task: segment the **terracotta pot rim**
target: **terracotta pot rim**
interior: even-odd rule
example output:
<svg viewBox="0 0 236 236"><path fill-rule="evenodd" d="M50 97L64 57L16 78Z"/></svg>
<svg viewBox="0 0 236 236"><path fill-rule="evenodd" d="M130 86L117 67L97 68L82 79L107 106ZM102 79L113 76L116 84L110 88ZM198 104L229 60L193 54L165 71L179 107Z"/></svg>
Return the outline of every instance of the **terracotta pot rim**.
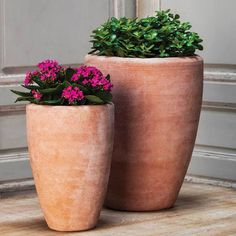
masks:
<svg viewBox="0 0 236 236"><path fill-rule="evenodd" d="M86 57L91 57L98 58L102 60L106 60L105 59L112 61L130 63L134 63L135 64L140 62L141 63L146 63L144 62L151 63L173 63L188 63L199 62L203 61L203 59L202 57L198 55L181 57L174 57L156 58L134 58L124 57L106 56L102 56L91 54L87 54Z"/></svg>
<svg viewBox="0 0 236 236"><path fill-rule="evenodd" d="M82 109L86 108L86 109L90 107L93 108L98 108L113 107L114 105L115 104L111 103L96 105L71 105L73 106L65 105L42 105L31 103L29 104L27 104L26 107L33 107L53 109L57 109L61 108L66 109Z"/></svg>

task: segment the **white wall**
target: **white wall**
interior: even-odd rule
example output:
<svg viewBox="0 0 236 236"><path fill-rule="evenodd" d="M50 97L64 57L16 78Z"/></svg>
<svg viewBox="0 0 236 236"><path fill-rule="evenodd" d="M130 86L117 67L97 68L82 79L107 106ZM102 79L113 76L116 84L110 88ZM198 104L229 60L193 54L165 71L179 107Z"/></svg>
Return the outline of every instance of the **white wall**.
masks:
<svg viewBox="0 0 236 236"><path fill-rule="evenodd" d="M137 15L141 17L154 14L155 10L160 9L165 10L170 9L175 13L180 15L182 20L191 22L193 26L192 30L197 31L204 40L204 51L198 53L204 58L205 64L205 71L203 104L196 144L188 173L202 176L236 180L236 42L236 13L235 15L236 4L236 0L229 0L225 1L219 0L137 0Z"/></svg>
<svg viewBox="0 0 236 236"><path fill-rule="evenodd" d="M47 58L57 58L60 62L68 64L77 64L82 63L82 58L89 49L88 39L91 30L104 21L111 15L122 16L134 16L135 10L139 16L151 15L157 8L166 9L170 8L181 15L183 19L191 22L194 30L198 32L203 37L205 50L202 54L206 63L204 89L204 99L199 130L192 162L189 169L189 173L206 176L236 180L236 53L236 15L234 11L236 7L236 0L160 0L137 0L137 9L135 9L135 0L40 0L36 1L28 0L0 0L0 127L0 180L16 179L30 177L31 173L28 162L25 129L25 106L14 104L15 96L9 92L10 88L19 88L19 84L23 79L25 71L40 60Z"/></svg>
<svg viewBox="0 0 236 236"><path fill-rule="evenodd" d="M219 178L231 179L236 180L236 42L236 16L235 12L236 8L236 0L230 0L225 1L219 0L161 0L161 9L171 9L182 17L183 20L191 22L193 26L193 30L199 33L204 40L204 51L200 53L206 63L205 74L203 104L199 129L192 161L188 173Z"/></svg>
<svg viewBox="0 0 236 236"><path fill-rule="evenodd" d="M0 102L0 181L31 177L31 172L28 161L25 124L25 105L14 104L15 96L8 89L19 89L20 83L23 81L25 72L41 60L48 58L57 59L60 63L67 64L81 64L84 57L90 49L89 38L91 31L113 15L120 16L126 15L132 17L135 13L135 0L124 1L108 0L40 0L35 1L29 0L0 0Z"/></svg>

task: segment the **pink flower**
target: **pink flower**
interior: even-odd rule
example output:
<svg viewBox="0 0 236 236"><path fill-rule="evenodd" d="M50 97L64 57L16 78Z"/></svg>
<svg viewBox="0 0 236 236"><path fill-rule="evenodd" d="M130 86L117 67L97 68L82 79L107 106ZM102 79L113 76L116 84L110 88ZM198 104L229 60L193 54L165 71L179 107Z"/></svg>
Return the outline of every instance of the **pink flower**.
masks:
<svg viewBox="0 0 236 236"><path fill-rule="evenodd" d="M73 74L72 78L71 76L71 81L77 81L79 78L77 73L76 73L74 74Z"/></svg>
<svg viewBox="0 0 236 236"><path fill-rule="evenodd" d="M43 95L39 92L35 90L32 90L33 97L37 100L40 100L41 99Z"/></svg>
<svg viewBox="0 0 236 236"><path fill-rule="evenodd" d="M64 89L62 93L62 97L68 100L70 104L77 102L75 101L79 101L83 99L84 99L84 95L82 91L77 87L68 86L68 87Z"/></svg>
<svg viewBox="0 0 236 236"><path fill-rule="evenodd" d="M32 78L39 75L39 72L38 71L35 71L31 72L27 72L26 75L24 82L24 85L27 86L32 83L33 83Z"/></svg>
<svg viewBox="0 0 236 236"><path fill-rule="evenodd" d="M32 80L31 79L32 73L31 72L27 72L26 75L24 82L24 85L27 86L31 83Z"/></svg>
<svg viewBox="0 0 236 236"><path fill-rule="evenodd" d="M100 89L104 89L106 91L110 91L113 86L108 79L104 76L103 75L101 71L95 67L91 66L87 66L85 65L78 68L76 69L76 73L72 76L71 81L77 81L80 79L82 79L82 84L85 85L89 85L94 88Z"/></svg>
<svg viewBox="0 0 236 236"><path fill-rule="evenodd" d="M43 74L41 75L40 76L40 80L43 81L47 79L47 77Z"/></svg>
<svg viewBox="0 0 236 236"><path fill-rule="evenodd" d="M97 75L93 76L91 80L89 81L92 87L98 87L102 88L107 91L110 91L113 86L110 82L110 81L105 78L107 77L102 76L104 75L100 76L96 74Z"/></svg>
<svg viewBox="0 0 236 236"><path fill-rule="evenodd" d="M82 67L76 69L76 73L77 77L81 76L84 77L88 77L92 75L100 75L100 76L102 75L101 71L96 68L97 67L82 65L84 66L80 66Z"/></svg>
<svg viewBox="0 0 236 236"><path fill-rule="evenodd" d="M103 88L105 91L110 91L112 89L113 85L110 83L108 83L104 85Z"/></svg>
<svg viewBox="0 0 236 236"><path fill-rule="evenodd" d="M89 80L85 79L82 81L83 86L84 85L85 85L89 83Z"/></svg>
<svg viewBox="0 0 236 236"><path fill-rule="evenodd" d="M52 104L69 105L74 105L93 104L90 100L86 100L83 91L87 91L84 93L87 95L96 95L99 97L103 97L103 93L108 95L111 90L113 86L110 81L109 76L104 76L100 70L95 67L91 66L84 65L78 68L65 67L58 64L58 62L54 60L44 60L37 65L38 69L34 71L28 72L26 74L23 87L25 87L30 90L30 96L23 99L22 100L26 99L32 102L37 104L42 103L37 101L52 100ZM110 101L112 96L104 96L104 103ZM61 91L60 88L63 88L62 92L53 92L56 91ZM43 95L48 92L48 96ZM46 89L44 93L43 93L43 89Z"/></svg>
<svg viewBox="0 0 236 236"><path fill-rule="evenodd" d="M62 68L58 63L56 60L45 60L41 62L36 66L40 69L40 79L43 81L47 80L54 81L56 79L57 75L57 74Z"/></svg>
<svg viewBox="0 0 236 236"><path fill-rule="evenodd" d="M49 60L45 60L39 63L38 63L37 67L39 68L41 72L49 71L53 69L53 70L58 71L59 71L61 67L56 60L51 60L47 59Z"/></svg>
<svg viewBox="0 0 236 236"><path fill-rule="evenodd" d="M93 76L93 77L90 82L92 87L95 87L99 85L103 85L100 83L100 79L98 75L97 75Z"/></svg>

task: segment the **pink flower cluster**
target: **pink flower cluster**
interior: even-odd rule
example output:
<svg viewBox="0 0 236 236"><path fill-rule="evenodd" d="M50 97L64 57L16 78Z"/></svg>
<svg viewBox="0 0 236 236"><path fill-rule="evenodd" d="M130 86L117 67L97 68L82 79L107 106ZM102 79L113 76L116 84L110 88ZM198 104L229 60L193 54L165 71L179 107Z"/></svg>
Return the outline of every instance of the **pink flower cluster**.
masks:
<svg viewBox="0 0 236 236"><path fill-rule="evenodd" d="M75 101L79 101L84 99L84 95L82 91L77 87L68 86L68 87L64 89L62 93L62 97L68 100L70 104L74 103Z"/></svg>
<svg viewBox="0 0 236 236"><path fill-rule="evenodd" d="M40 70L40 79L43 81L47 80L54 81L56 79L57 75L57 74L61 69L61 67L56 60L45 60L38 64L37 66Z"/></svg>
<svg viewBox="0 0 236 236"><path fill-rule="evenodd" d="M76 73L72 76L71 80L74 81L78 81L76 80L82 79L82 84L85 85L89 85L94 88L102 88L107 91L110 91L113 86L110 82L102 73L102 72L95 67L89 66L81 66L80 68L76 69Z"/></svg>
<svg viewBox="0 0 236 236"><path fill-rule="evenodd" d="M39 92L35 90L32 90L32 94L33 96L36 100L40 100L42 98L42 94Z"/></svg>
<svg viewBox="0 0 236 236"><path fill-rule="evenodd" d="M64 67L58 64L57 60L50 60L48 59L41 62L37 65L38 69L34 71L28 72L26 74L23 87L31 91L27 94L27 98L23 93L23 100L27 100L30 102L38 104L69 105L80 105L101 104L105 104L111 101L112 97L111 90L113 86L109 79L109 75L105 76L103 74L100 70L95 67L85 65L78 68ZM12 92L18 95L21 94L17 91L12 90Z"/></svg>
<svg viewBox="0 0 236 236"><path fill-rule="evenodd" d="M33 71L35 72L27 72L26 75L24 82L24 85L27 86L32 83L32 77L40 75L39 74L39 72L37 71Z"/></svg>
<svg viewBox="0 0 236 236"><path fill-rule="evenodd" d="M61 67L56 60L46 60L41 62L36 66L38 67L40 71L27 72L26 75L24 82L24 85L27 86L31 83L32 83L32 78L35 76L39 76L40 80L43 81L47 80L49 81L53 81L56 79L57 75L57 74L61 69Z"/></svg>

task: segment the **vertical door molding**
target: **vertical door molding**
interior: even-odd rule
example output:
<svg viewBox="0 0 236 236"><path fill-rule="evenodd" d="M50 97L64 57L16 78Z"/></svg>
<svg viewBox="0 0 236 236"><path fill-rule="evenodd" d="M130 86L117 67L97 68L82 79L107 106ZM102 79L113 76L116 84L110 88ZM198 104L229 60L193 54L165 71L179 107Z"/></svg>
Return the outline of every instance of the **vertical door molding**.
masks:
<svg viewBox="0 0 236 236"><path fill-rule="evenodd" d="M124 17L131 17L131 18L135 17L136 9L136 0L111 0L110 3L110 8L113 16L117 18Z"/></svg>
<svg viewBox="0 0 236 236"><path fill-rule="evenodd" d="M125 14L125 0L112 0L112 6L113 12L113 16L118 18L124 16Z"/></svg>
<svg viewBox="0 0 236 236"><path fill-rule="evenodd" d="M0 31L0 75L2 72L3 60L4 56L3 53L4 51L3 52L4 44L4 40L3 42L4 38L3 36L4 34L4 2L5 2L4 0L0 0L0 26L1 24Z"/></svg>
<svg viewBox="0 0 236 236"><path fill-rule="evenodd" d="M155 10L156 11L161 9L161 0L136 0L136 16L140 18L148 16L151 16L155 14Z"/></svg>

